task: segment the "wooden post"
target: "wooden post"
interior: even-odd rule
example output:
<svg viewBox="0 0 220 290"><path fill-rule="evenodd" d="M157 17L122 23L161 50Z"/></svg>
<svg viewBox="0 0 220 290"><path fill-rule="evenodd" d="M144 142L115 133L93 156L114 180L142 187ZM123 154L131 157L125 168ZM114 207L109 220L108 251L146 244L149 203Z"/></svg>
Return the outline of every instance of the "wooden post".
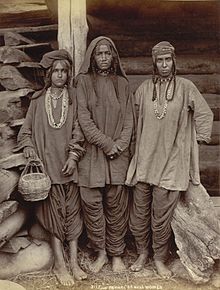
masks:
<svg viewBox="0 0 220 290"><path fill-rule="evenodd" d="M86 49L86 43L87 37L88 27L86 19L86 0L58 0L58 43L60 49L65 49L69 52L73 59L74 66L73 71L76 76L82 63Z"/></svg>

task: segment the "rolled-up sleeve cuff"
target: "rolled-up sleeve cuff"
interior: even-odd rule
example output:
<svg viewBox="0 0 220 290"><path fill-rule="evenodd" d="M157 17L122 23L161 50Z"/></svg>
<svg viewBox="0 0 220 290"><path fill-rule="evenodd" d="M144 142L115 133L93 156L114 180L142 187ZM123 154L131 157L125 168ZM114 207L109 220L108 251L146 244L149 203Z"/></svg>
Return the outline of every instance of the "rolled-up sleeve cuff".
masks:
<svg viewBox="0 0 220 290"><path fill-rule="evenodd" d="M69 151L69 158L74 159L72 160L78 161L80 157L76 152Z"/></svg>

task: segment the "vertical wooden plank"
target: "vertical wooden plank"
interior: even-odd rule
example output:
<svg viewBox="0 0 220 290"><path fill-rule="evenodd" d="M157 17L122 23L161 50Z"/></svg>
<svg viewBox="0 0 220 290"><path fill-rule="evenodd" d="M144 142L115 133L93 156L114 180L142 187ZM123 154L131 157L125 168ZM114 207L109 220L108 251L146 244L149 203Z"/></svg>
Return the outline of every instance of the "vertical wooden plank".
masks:
<svg viewBox="0 0 220 290"><path fill-rule="evenodd" d="M88 27L86 19L86 0L58 0L58 44L60 49L65 49L69 52L73 59L74 66L73 69L73 73L76 75L78 72L84 57L86 46Z"/></svg>
<svg viewBox="0 0 220 290"><path fill-rule="evenodd" d="M58 0L58 44L60 49L66 49L70 54L73 58L73 42L71 38L72 37L71 30L71 0Z"/></svg>
<svg viewBox="0 0 220 290"><path fill-rule="evenodd" d="M75 70L75 75L77 74L84 58L85 53L86 49L87 38L88 28L86 17L86 0L74 0L72 1L71 2L71 23L72 29L74 50Z"/></svg>

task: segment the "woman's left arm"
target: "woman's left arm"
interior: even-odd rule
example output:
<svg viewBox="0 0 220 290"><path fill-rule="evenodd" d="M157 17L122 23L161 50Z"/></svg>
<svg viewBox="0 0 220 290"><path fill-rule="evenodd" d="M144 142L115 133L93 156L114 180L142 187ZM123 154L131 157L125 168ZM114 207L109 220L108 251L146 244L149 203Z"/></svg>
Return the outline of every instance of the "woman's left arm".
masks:
<svg viewBox="0 0 220 290"><path fill-rule="evenodd" d="M211 135L213 122L213 114L209 106L204 98L194 84L193 83L191 89L190 87L189 96L189 105L193 111L193 117L195 124L196 133L196 137L198 142L204 142L209 143L211 139Z"/></svg>

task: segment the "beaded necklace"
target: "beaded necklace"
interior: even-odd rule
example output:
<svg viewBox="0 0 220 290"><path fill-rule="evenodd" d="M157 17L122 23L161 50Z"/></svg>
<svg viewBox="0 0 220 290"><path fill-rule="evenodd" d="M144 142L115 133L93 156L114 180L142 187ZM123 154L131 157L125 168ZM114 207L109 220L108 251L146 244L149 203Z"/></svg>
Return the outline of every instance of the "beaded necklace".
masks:
<svg viewBox="0 0 220 290"><path fill-rule="evenodd" d="M169 82L166 89L165 95L165 99L162 111L161 110L161 114L158 110L158 105L159 99L157 94L156 97L154 101L154 111L156 118L160 120L160 119L164 118L167 112L168 101L171 99L172 89L173 89L172 85L172 81L170 79L166 79L162 81L169 81Z"/></svg>
<svg viewBox="0 0 220 290"><path fill-rule="evenodd" d="M52 102L54 109L56 108L57 104L57 100L61 98L63 94L64 90L64 88L59 95L53 94L50 89L50 94L52 101Z"/></svg>
<svg viewBox="0 0 220 290"><path fill-rule="evenodd" d="M65 87L59 97L60 99L62 95L62 104L61 115L60 119L58 123L55 122L52 111L52 107L51 104L53 99L51 93L51 87L49 87L46 92L45 99L45 107L48 119L49 125L54 128L58 129L62 127L65 123L67 118L68 110L68 100L69 100L68 96L68 92L66 88Z"/></svg>
<svg viewBox="0 0 220 290"><path fill-rule="evenodd" d="M105 70L97 69L96 68L96 72L101 75L106 76L108 76L111 72L111 68Z"/></svg>

